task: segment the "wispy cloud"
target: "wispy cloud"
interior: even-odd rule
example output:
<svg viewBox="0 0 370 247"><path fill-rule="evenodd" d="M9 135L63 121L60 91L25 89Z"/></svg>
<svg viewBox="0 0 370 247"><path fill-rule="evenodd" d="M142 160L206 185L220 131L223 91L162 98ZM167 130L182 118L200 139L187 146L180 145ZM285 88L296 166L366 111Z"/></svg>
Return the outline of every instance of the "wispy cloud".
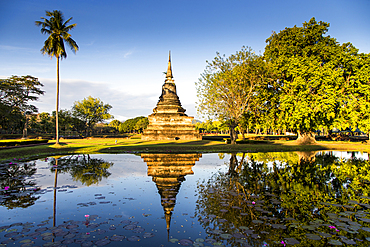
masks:
<svg viewBox="0 0 370 247"><path fill-rule="evenodd" d="M7 45L0 45L0 50L9 51L24 51L33 52L36 50L28 48L24 47L13 46Z"/></svg>
<svg viewBox="0 0 370 247"><path fill-rule="evenodd" d="M124 53L123 57L126 58L127 58L135 52L135 47L134 49L130 49L130 50Z"/></svg>

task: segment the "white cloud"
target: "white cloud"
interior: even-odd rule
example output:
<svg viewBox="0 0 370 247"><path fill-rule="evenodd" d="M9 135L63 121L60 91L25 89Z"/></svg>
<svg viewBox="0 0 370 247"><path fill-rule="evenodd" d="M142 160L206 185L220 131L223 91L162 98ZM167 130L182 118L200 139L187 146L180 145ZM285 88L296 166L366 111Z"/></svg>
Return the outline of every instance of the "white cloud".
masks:
<svg viewBox="0 0 370 247"><path fill-rule="evenodd" d="M140 95L133 95L125 91L124 86L122 89L112 88L105 82L95 82L79 80L64 80L62 79L60 83L60 109L71 109L75 101L80 101L89 96L96 98L100 98L103 102L112 105L112 108L110 112L117 119L121 121L141 115L146 116L152 113L152 109L156 106L157 100L153 100L153 98L158 99L159 95L144 93ZM55 110L56 90L56 84L55 79L49 79L41 78L39 79L44 85L45 95L41 96L39 100L34 104L39 108L39 112L48 112L50 113Z"/></svg>
<svg viewBox="0 0 370 247"><path fill-rule="evenodd" d="M135 49L136 48L132 49L124 53L123 57L126 58L127 58L135 52Z"/></svg>
<svg viewBox="0 0 370 247"><path fill-rule="evenodd" d="M7 45L0 45L0 49L2 50L11 51L18 51L22 50L22 51L26 50L30 50L30 49L22 47L13 46Z"/></svg>

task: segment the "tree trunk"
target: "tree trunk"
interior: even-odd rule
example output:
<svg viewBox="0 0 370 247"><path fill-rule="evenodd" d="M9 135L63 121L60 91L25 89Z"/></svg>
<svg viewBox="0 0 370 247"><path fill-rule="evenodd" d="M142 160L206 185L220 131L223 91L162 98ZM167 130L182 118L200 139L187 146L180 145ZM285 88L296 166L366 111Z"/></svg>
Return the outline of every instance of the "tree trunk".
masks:
<svg viewBox="0 0 370 247"><path fill-rule="evenodd" d="M297 143L301 145L301 144L305 145L308 144L312 144L316 143L315 136L315 134L311 132L302 132L298 131L298 137L296 141Z"/></svg>
<svg viewBox="0 0 370 247"><path fill-rule="evenodd" d="M239 129L241 133L242 136L242 140L245 141L245 129L240 125L239 124Z"/></svg>
<svg viewBox="0 0 370 247"><path fill-rule="evenodd" d="M28 119L26 115L27 114L23 114L25 115L25 122L23 130L23 134L22 139L27 139L27 131L28 123Z"/></svg>
<svg viewBox="0 0 370 247"><path fill-rule="evenodd" d="M231 144L234 144L232 145L236 144L236 141L237 137L235 129L236 125L231 124L229 127L230 131L230 134Z"/></svg>
<svg viewBox="0 0 370 247"><path fill-rule="evenodd" d="M59 129L58 118L59 102L59 57L57 57L57 80L56 97L56 144L59 144Z"/></svg>

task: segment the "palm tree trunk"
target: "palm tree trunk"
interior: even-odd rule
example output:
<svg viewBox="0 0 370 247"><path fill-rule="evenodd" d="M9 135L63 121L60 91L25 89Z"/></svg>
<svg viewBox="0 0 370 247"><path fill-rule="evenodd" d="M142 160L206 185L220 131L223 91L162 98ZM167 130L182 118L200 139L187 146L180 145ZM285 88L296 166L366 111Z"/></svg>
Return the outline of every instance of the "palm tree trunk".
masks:
<svg viewBox="0 0 370 247"><path fill-rule="evenodd" d="M56 98L56 144L59 144L59 129L58 118L59 102L59 57L57 57L57 81Z"/></svg>

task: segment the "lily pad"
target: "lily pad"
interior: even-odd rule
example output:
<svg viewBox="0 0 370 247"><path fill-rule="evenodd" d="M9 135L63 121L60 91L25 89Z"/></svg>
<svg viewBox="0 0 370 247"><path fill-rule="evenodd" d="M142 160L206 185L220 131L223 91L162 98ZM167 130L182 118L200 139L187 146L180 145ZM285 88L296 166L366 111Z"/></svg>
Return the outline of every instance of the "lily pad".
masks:
<svg viewBox="0 0 370 247"><path fill-rule="evenodd" d="M328 242L328 244L339 246L343 244L339 241L334 239L330 239Z"/></svg>
<svg viewBox="0 0 370 247"><path fill-rule="evenodd" d="M286 244L291 245L301 244L300 243L300 242L294 238L285 238L285 240Z"/></svg>
<svg viewBox="0 0 370 247"><path fill-rule="evenodd" d="M327 238L332 237L332 235L327 233L319 232L318 232L322 237Z"/></svg>
<svg viewBox="0 0 370 247"><path fill-rule="evenodd" d="M145 232L143 235L143 238L150 238L156 236L152 233Z"/></svg>
<svg viewBox="0 0 370 247"><path fill-rule="evenodd" d="M91 241L86 241L88 242L83 242L81 245L81 247L88 247L93 246L93 242Z"/></svg>
<svg viewBox="0 0 370 247"><path fill-rule="evenodd" d="M192 246L193 245L193 241L189 239L181 239L180 241L179 239L179 244L183 245L184 246Z"/></svg>
<svg viewBox="0 0 370 247"><path fill-rule="evenodd" d="M138 227L134 229L133 232L136 233L141 233L145 231L145 229L140 227Z"/></svg>
<svg viewBox="0 0 370 247"><path fill-rule="evenodd" d="M306 236L308 239L315 240L321 240L321 237L315 234L306 234Z"/></svg>
<svg viewBox="0 0 370 247"><path fill-rule="evenodd" d="M134 230L137 226L138 225L131 224L129 225L128 225L124 227L122 227L126 230Z"/></svg>
<svg viewBox="0 0 370 247"><path fill-rule="evenodd" d="M252 220L253 223L258 224L259 223L260 224L265 223L263 221L259 220Z"/></svg>
<svg viewBox="0 0 370 247"><path fill-rule="evenodd" d="M19 234L19 232L10 232L12 233L8 233L4 235L4 237L9 238L13 237Z"/></svg>
<svg viewBox="0 0 370 247"><path fill-rule="evenodd" d="M129 241L132 242L140 241L140 237L138 236L132 236L126 239Z"/></svg>
<svg viewBox="0 0 370 247"><path fill-rule="evenodd" d="M110 242L110 240L108 239L101 239L97 241L94 243L98 246L104 246L109 244Z"/></svg>
<svg viewBox="0 0 370 247"><path fill-rule="evenodd" d="M232 237L239 238L245 238L246 236L240 233L236 233L232 234L234 236Z"/></svg>
<svg viewBox="0 0 370 247"><path fill-rule="evenodd" d="M120 235L114 235L109 239L112 241L122 241L125 237L126 236Z"/></svg>
<svg viewBox="0 0 370 247"><path fill-rule="evenodd" d="M359 218L359 220L369 223L370 223L370 219L366 218Z"/></svg>
<svg viewBox="0 0 370 247"><path fill-rule="evenodd" d="M65 228L69 229L78 228L78 225L74 224L70 224L72 225L69 225Z"/></svg>
<svg viewBox="0 0 370 247"><path fill-rule="evenodd" d="M175 243L179 241L179 240L175 238L171 238L169 241L172 243Z"/></svg>
<svg viewBox="0 0 370 247"><path fill-rule="evenodd" d="M32 243L34 242L30 239L25 239L19 242L23 244L24 243Z"/></svg>
<svg viewBox="0 0 370 247"><path fill-rule="evenodd" d="M222 242L216 242L212 244L215 246L224 246Z"/></svg>
<svg viewBox="0 0 370 247"><path fill-rule="evenodd" d="M364 228L360 228L365 231L370 232L370 228L368 227L362 227Z"/></svg>
<svg viewBox="0 0 370 247"><path fill-rule="evenodd" d="M70 233L66 235L63 237L66 239L71 239L75 237L77 235L73 234Z"/></svg>
<svg viewBox="0 0 370 247"><path fill-rule="evenodd" d="M220 237L224 239L229 239L233 236L230 234L221 234Z"/></svg>
<svg viewBox="0 0 370 247"><path fill-rule="evenodd" d="M1 244L5 244L6 245L14 242L14 240L12 239L7 239L3 241L2 240Z"/></svg>
<svg viewBox="0 0 370 247"><path fill-rule="evenodd" d="M216 229L211 231L211 232L215 234L221 234L224 232L218 229Z"/></svg>
<svg viewBox="0 0 370 247"><path fill-rule="evenodd" d="M272 227L276 229L286 229L287 227L285 225L279 224L272 224Z"/></svg>
<svg viewBox="0 0 370 247"><path fill-rule="evenodd" d="M213 244L217 242L215 239L205 239L205 242L208 244Z"/></svg>
<svg viewBox="0 0 370 247"><path fill-rule="evenodd" d="M106 230L102 229L99 229L95 232L99 235L106 233Z"/></svg>
<svg viewBox="0 0 370 247"><path fill-rule="evenodd" d="M350 239L342 239L343 242L349 245L355 245L358 244L354 241Z"/></svg>

